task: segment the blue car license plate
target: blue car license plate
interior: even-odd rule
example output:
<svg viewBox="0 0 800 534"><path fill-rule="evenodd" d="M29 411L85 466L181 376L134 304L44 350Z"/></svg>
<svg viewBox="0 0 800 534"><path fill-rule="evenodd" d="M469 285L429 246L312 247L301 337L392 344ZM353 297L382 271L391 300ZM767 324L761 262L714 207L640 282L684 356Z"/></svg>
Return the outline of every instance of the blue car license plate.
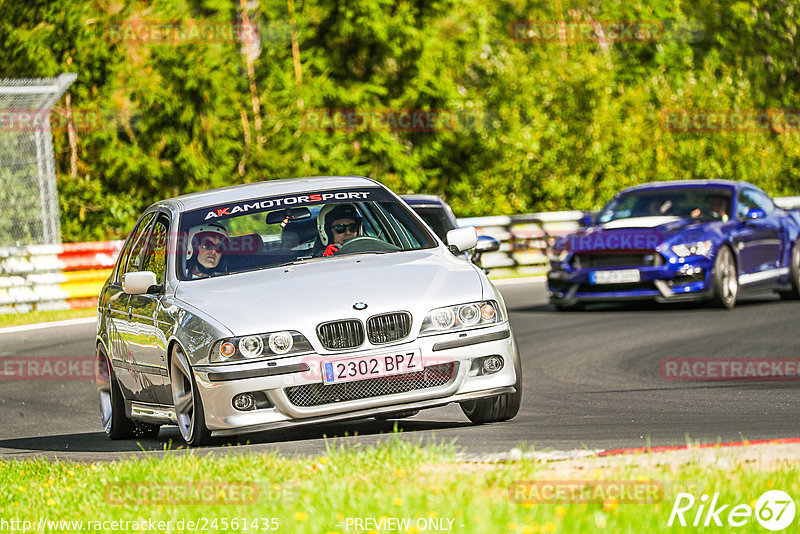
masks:
<svg viewBox="0 0 800 534"><path fill-rule="evenodd" d="M589 276L591 284L611 284L632 283L639 282L641 279L640 273L638 269L622 269L620 270L614 270L592 271Z"/></svg>

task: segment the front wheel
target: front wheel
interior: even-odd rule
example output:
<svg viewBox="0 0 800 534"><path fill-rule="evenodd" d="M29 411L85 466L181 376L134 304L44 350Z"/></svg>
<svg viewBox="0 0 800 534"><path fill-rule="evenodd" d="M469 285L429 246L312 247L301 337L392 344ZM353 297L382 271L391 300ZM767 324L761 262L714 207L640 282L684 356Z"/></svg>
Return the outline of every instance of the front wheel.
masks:
<svg viewBox="0 0 800 534"><path fill-rule="evenodd" d="M731 250L726 246L722 246L719 250L716 257L712 274L713 278L713 303L718 307L732 309L735 305L738 293L738 279L736 265Z"/></svg>
<svg viewBox="0 0 800 534"><path fill-rule="evenodd" d="M516 416L521 405L523 380L520 359L514 340L514 365L516 380L514 384L515 392L488 398L466 401L460 403L462 411L472 422L477 424L506 421Z"/></svg>
<svg viewBox="0 0 800 534"><path fill-rule="evenodd" d="M172 354L170 366L170 377L174 406L179 429L184 440L190 446L199 446L209 442L211 435L205 424L203 407L193 373L186 357L182 349L176 345Z"/></svg>
<svg viewBox="0 0 800 534"><path fill-rule="evenodd" d="M800 240L794 246L790 268L790 278L791 290L780 292L781 298L785 300L800 300Z"/></svg>

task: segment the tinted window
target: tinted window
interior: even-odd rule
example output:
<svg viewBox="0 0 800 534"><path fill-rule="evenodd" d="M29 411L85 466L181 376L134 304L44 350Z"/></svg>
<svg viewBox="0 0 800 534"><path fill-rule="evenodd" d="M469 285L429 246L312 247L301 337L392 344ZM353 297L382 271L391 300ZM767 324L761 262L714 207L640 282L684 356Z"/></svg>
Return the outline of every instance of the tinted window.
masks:
<svg viewBox="0 0 800 534"><path fill-rule="evenodd" d="M603 223L626 218L659 216L673 216L705 220L726 220L731 208L732 195L729 189L675 188L658 188L649 190L631 192L611 201L598 216L597 221Z"/></svg>
<svg viewBox="0 0 800 534"><path fill-rule="evenodd" d="M149 239L146 256L144 262L143 270L152 272L156 274L158 284L162 284L166 263L166 249L169 226L169 221L166 216L160 215L154 226Z"/></svg>
<svg viewBox="0 0 800 534"><path fill-rule="evenodd" d="M750 189L746 189L741 192L740 200L743 196L746 200L748 205L762 210L767 214L774 212L774 205L771 199L767 196L759 191Z"/></svg>
<svg viewBox="0 0 800 534"><path fill-rule="evenodd" d="M136 270L132 268L141 264L142 257L141 256L144 243L151 223L155 216L154 212L148 214L142 218L129 237L120 255L119 265L116 279L120 280L122 274Z"/></svg>

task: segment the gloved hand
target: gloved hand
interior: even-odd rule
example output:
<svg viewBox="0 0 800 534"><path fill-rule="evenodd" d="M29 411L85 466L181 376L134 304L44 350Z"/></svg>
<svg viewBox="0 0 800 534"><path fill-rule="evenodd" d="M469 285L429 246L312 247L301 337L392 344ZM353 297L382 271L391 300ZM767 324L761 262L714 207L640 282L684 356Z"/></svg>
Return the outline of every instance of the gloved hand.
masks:
<svg viewBox="0 0 800 534"><path fill-rule="evenodd" d="M336 244L331 244L326 247L326 248L322 256L331 256L335 254L341 247L340 245Z"/></svg>

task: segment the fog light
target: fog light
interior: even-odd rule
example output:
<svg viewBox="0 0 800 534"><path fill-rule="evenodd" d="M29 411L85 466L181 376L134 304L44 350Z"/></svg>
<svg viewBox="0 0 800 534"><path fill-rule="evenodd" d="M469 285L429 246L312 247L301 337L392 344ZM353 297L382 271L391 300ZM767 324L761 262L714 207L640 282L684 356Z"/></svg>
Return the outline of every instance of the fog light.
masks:
<svg viewBox="0 0 800 534"><path fill-rule="evenodd" d="M498 356L491 356L484 359L483 364L483 369L486 374L492 374L497 372L501 370L503 366L503 359Z"/></svg>
<svg viewBox="0 0 800 534"><path fill-rule="evenodd" d="M233 404L234 408L240 411L244 411L253 410L255 407L255 399L251 393L245 393L236 395L233 399Z"/></svg>

